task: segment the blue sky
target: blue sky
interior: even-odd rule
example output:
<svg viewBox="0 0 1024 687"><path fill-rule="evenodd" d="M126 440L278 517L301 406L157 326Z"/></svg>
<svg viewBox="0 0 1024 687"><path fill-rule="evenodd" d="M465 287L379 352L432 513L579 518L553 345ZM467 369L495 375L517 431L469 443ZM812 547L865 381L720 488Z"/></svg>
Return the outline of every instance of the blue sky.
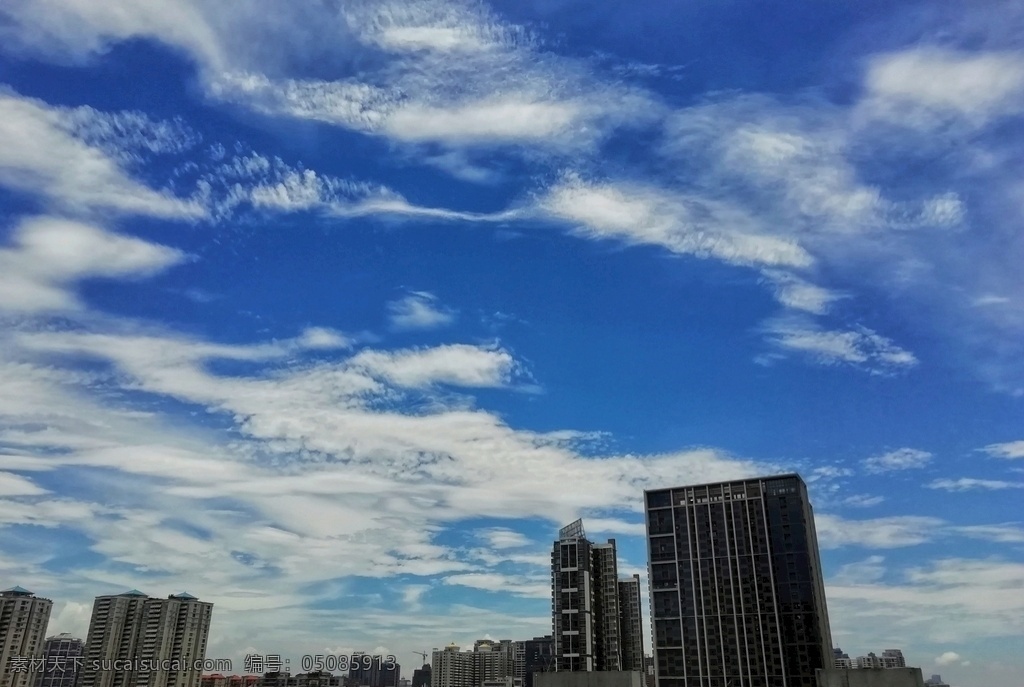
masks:
<svg viewBox="0 0 1024 687"><path fill-rule="evenodd" d="M92 596L137 588L156 596L186 590L216 604L209 657L363 651L394 653L408 670L419 660L410 652L487 637L526 638L549 631L547 552L558 526L582 516L593 539L617 538L622 573L644 572L642 490L797 469L812 486L835 644L853 655L900 646L911 662L962 687L1019 687L1024 589L1024 355L1024 177L1024 11L1015 2L797 3L586 3L575 0L245 3L243 8L199 0L13 0L0 9L0 578L56 600L50 632L85 633Z"/></svg>

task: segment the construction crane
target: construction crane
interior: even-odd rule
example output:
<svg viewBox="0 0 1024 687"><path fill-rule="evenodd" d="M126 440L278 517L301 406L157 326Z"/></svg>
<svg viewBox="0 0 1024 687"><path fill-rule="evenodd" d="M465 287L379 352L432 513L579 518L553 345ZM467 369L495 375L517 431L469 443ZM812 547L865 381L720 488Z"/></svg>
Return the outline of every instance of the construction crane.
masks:
<svg viewBox="0 0 1024 687"><path fill-rule="evenodd" d="M413 653L421 656L424 664L424 666L427 662L427 658L428 654L425 652L417 652L415 651L411 653Z"/></svg>

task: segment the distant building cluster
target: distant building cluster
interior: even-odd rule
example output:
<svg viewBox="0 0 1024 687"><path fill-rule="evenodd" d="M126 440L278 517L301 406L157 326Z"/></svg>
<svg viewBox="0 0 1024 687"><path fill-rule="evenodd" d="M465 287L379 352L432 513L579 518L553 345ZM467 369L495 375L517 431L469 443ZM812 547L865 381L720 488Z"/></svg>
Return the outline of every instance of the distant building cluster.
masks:
<svg viewBox="0 0 1024 687"><path fill-rule="evenodd" d="M837 647L834 651L834 667L841 669L885 669L906 668L906 662L902 651L898 649L885 649L880 657L872 652L866 655L851 659L849 655Z"/></svg>
<svg viewBox="0 0 1024 687"><path fill-rule="evenodd" d="M150 597L137 590L95 598L87 636L84 641L65 633L45 638L53 601L37 597L28 590L17 586L0 592L0 687L200 687L213 605L186 593L170 595L166 599Z"/></svg>
<svg viewBox="0 0 1024 687"><path fill-rule="evenodd" d="M901 649L890 649L853 658L833 647L813 513L804 481L796 474L645 491L644 496L652 638L650 655L644 649L641 576L619 577L616 540L598 543L588 539L581 519L561 528L551 550L551 634L526 640L477 640L470 650L453 644L426 653L411 679L401 677L401 666L393 660L314 663L298 675L283 671L279 660L247 663L245 675L234 675L229 661L222 667L205 658L213 605L186 593L156 599L136 590L95 598L88 634L84 640L65 634L45 637L53 602L18 586L0 592L0 687L950 687L936 674L925 682L919 668L908 668Z"/></svg>

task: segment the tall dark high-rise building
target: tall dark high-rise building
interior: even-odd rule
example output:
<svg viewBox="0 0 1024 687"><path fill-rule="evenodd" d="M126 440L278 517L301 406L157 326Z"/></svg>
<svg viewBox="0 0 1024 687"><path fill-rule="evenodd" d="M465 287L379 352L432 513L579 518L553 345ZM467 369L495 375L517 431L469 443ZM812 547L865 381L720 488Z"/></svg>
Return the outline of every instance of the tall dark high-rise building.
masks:
<svg viewBox="0 0 1024 687"><path fill-rule="evenodd" d="M79 670L83 659L84 642L80 639L65 633L46 638L44 646L43 663L44 670L38 682L36 687L75 687Z"/></svg>
<svg viewBox="0 0 1024 687"><path fill-rule="evenodd" d="M641 610L641 590L640 577L637 573L630 578L618 581L620 621L620 642L622 650L621 670L644 672L644 664L643 629Z"/></svg>
<svg viewBox="0 0 1024 687"><path fill-rule="evenodd" d="M611 539L605 544L595 544L586 538L581 519L559 530L559 540L554 542L552 557L552 603L555 670L568 672L617 671L621 669L619 594L615 540Z"/></svg>
<svg viewBox="0 0 1024 687"><path fill-rule="evenodd" d="M354 658L349 670L348 683L355 687L397 687L400 679L400 664L387 662L384 657L373 656L358 652L353 655L359 658Z"/></svg>
<svg viewBox="0 0 1024 687"><path fill-rule="evenodd" d="M430 664L425 664L420 668L414 670L411 683L411 687L430 687L431 683L431 675L432 669Z"/></svg>
<svg viewBox="0 0 1024 687"><path fill-rule="evenodd" d="M816 687L815 669L832 667L833 652L813 513L804 482L796 473L771 477L645 492L655 667L658 687Z"/></svg>

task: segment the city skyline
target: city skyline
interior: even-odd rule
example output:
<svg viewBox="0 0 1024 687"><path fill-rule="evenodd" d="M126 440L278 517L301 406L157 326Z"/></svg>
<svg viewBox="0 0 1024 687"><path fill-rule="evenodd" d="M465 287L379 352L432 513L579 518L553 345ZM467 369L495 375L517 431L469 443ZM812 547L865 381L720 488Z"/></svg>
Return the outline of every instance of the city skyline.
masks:
<svg viewBox="0 0 1024 687"><path fill-rule="evenodd" d="M649 660L662 687L676 687L680 679L711 687L735 681L723 672L695 678L687 670L706 675L705 646L718 658L727 643L751 644L770 654L769 644L780 643L777 659L759 659L749 652L734 655L745 674L775 664L784 672L757 679L786 679L795 687L814 687L813 665L843 668L901 668L907 665L901 649L887 649L852 659L831 641L812 507L804 481L793 473L715 484L684 485L644 491L649 569L671 565L673 582L656 569L653 586L647 589L651 654L647 654L641 635L631 634L643 624L640 574L628 578L618 575L615 539L601 544L588 540L582 518L560 528L551 556L552 635L525 640L480 638L469 651L453 643L432 652L426 675L430 687L496 687L508 677L507 687L531 687L533 671L645 671ZM25 638L25 647L44 646L37 653L47 661L72 659L74 674L62 667L56 676L47 662L47 674L20 677L28 687L121 687L122 681L155 680L158 687L197 687L200 677L225 677L206 668L168 675L96 667L125 660L222 663L210 660L205 651L213 605L185 592L154 599L136 589L118 594L95 597L89 631L92 648L68 632L46 637L46 622ZM726 557L739 555L724 578L683 604L700 615L717 612L702 608L727 585L737 599L754 592L758 619L766 612L779 617L750 636L735 637L718 629L686 629L685 613L681 622L665 605L651 594L691 594L675 580L685 572L688 580L713 559L719 546ZM414 680L400 679L400 667L395 656L356 651L348 655L304 655L298 662L282 656L247 654L242 672L227 671L234 677L280 674L284 676L329 675L373 687L410 687ZM0 609L0 640L8 640L16 608L25 618L35 613L35 595L18 585L0 593L0 598L32 600L32 609L11 606ZM685 665L665 656L663 618L683 625ZM574 648L553 640L564 630L579 630L584 624L592 628ZM666 557L660 544L668 533L671 542L687 537L679 552ZM563 621L566 611L590 617L570 627ZM822 631L819 640L799 634L819 623ZM818 656L805 656L806 644L819 642ZM549 658L537 660L536 644L546 644ZM758 579L769 586L755 591L744 586ZM816 600L808 608L795 584ZM589 597L589 601L564 602L566 594ZM743 612L733 609L737 626L745 626ZM44 614L48 619L51 600L39 599ZM22 649L18 659L34 657L31 649ZM788 565L789 582L768 582L785 576ZM795 626L786 617L803 614ZM367 666L356 662L364 657L373 658ZM610 620L616 627L611 636L606 629ZM632 665L629 651L639 651ZM719 514L700 514L709 508Z"/></svg>
<svg viewBox="0 0 1024 687"><path fill-rule="evenodd" d="M1024 6L1017 0L587 2L583 0L5 0L0 3L0 589L19 585L52 602L50 627L85 639L96 595L190 593L216 606L206 654L241 666L246 655L280 655L300 670L303 655L395 654L404 666L437 646L549 635L551 543L559 527L582 518L593 541L614 540L617 572L648 586L643 491L798 472L812 499L835 645L867 651L894 647L956 687L1021 687L1024 598L1005 591L1024 587L1024 241L1019 160L1024 159Z"/></svg>

